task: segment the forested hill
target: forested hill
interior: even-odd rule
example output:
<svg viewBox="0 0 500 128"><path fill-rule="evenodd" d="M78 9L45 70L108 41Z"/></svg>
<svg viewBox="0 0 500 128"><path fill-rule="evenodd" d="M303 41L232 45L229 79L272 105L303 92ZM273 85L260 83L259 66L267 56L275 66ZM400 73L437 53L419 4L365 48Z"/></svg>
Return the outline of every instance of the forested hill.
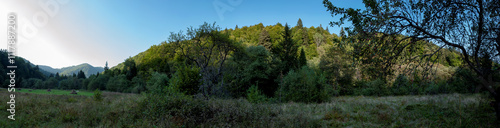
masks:
<svg viewBox="0 0 500 128"><path fill-rule="evenodd" d="M356 35L346 35L343 29L337 34L330 33L327 27L319 26L304 27L300 18L295 26L278 23L274 25L265 26L261 23L250 26L237 26L233 29L222 29L213 24L206 23L197 28L184 33L172 33L168 39L158 45L153 45L147 50L127 59L122 63L104 72L103 80L115 77L131 79L136 78L133 85L114 90L136 90L134 92L140 92L155 87L145 87L140 81L158 80L161 86L172 84L176 86L187 86L177 88L190 88L192 93L199 93L198 87L202 86L208 89L216 89L216 86L225 86L211 92L201 92L208 96L212 93L221 93L237 97L244 96L246 91L255 84L266 95L272 97L281 84L289 82L310 82L325 85L333 85L337 90L336 94L343 95L349 95L355 93L363 93L364 88L367 95L372 95L369 90L376 85L386 89L394 87L401 88L412 88L405 85L422 84L422 88L427 88L430 81L448 83L453 80L461 80L464 76L459 75L471 75L465 70L456 76L456 72L462 64L459 53L449 48L441 48L430 42L423 40L414 42L410 41L402 41L401 44L414 44L400 52L402 57L408 57L423 56L439 49L436 55L431 57L433 67L419 67L413 71L414 65L419 64L419 60L406 60L393 57L394 51L388 48L371 45L375 42L383 42L390 43L394 40L400 40L406 37L399 35L386 35L379 33L372 33L376 37L372 40ZM392 90L399 95L425 93L414 90L401 91ZM433 70L429 74L419 75L410 73ZM170 78L172 83L165 84L166 78ZM465 83L456 82L457 86L463 86ZM456 83L451 82L450 87L454 87ZM96 85L90 89L95 89L99 85ZM408 84L400 85L401 81ZM474 89L467 89L468 93ZM385 92L376 94L385 95ZM475 85L471 82L470 87ZM298 76L309 76L307 78ZM371 86L366 88L361 86Z"/></svg>
<svg viewBox="0 0 500 128"><path fill-rule="evenodd" d="M296 26L291 27L291 36L295 44L299 45L299 49L304 49L307 61L312 64L319 64L320 60L320 56L324 54L333 47L338 47L340 42L345 42L341 36L347 36L328 32L328 27L323 27L322 25L316 26L306 27L302 25L302 21L299 19ZM222 31L230 33L230 38L246 47L263 45L269 52L272 46L276 46L279 42L283 40L284 25L280 23L273 25L265 26L261 23L251 26L235 27L235 29L225 29ZM165 41L158 45L153 45L147 50L129 58L129 59L134 61L138 68L146 70L150 68L157 69L161 68L158 64L167 64L166 61L172 61L176 58L175 47ZM439 63L440 63L446 66L459 66L461 62L459 54L455 51L450 49L448 50L441 50L444 52L440 57ZM423 42L430 47L422 47L421 52L426 51L430 51L430 49L436 49L437 45L427 42ZM119 64L111 69L118 69L122 70L125 62ZM338 52L335 54L348 54L348 52ZM363 43L361 42L352 42L355 43ZM352 48L347 50L353 50Z"/></svg>
<svg viewBox="0 0 500 128"><path fill-rule="evenodd" d="M237 25L235 29L225 29L221 31L230 32L230 38L231 38L245 46L254 46L261 45L265 46L268 51L271 47L271 45L275 45L282 40L283 36L284 28L284 24L278 23L274 25L265 26L261 23L255 25L249 26L238 27ZM341 39L335 34L329 32L327 27L323 27L322 25L315 27L314 26L308 27L303 26L299 24L296 26L291 28L293 40L300 45L299 49L304 49L308 60L319 56L319 52L324 52L317 47L324 47L333 45L333 41ZM175 56L173 52L174 47L166 42L162 42L161 44L152 46L146 51L142 52L137 55L130 58L138 65L149 65L150 61L169 60L173 60ZM111 69L122 69L125 64L121 63Z"/></svg>
<svg viewBox="0 0 500 128"><path fill-rule="evenodd" d="M54 69L54 68L48 66L40 65L40 69L44 70L53 74L59 73L59 75L64 75L69 76L74 74L78 74L78 73L80 70L84 72L86 76L87 77L91 76L90 75L99 73L103 71L104 71L103 67L95 67L87 63L84 63L79 65L66 67L58 69Z"/></svg>
<svg viewBox="0 0 500 128"><path fill-rule="evenodd" d="M15 77L16 83L20 83L19 82L27 79L30 78L46 79L46 77L43 72L39 67L32 64L28 61L25 59L21 57L16 57L15 60L15 64L17 67L15 70ZM6 74L8 73L10 69L6 69L8 65L11 65L8 60L8 53L5 49L1 49L0 52L0 79L0 85L5 88L9 85L10 81L9 83L10 77Z"/></svg>

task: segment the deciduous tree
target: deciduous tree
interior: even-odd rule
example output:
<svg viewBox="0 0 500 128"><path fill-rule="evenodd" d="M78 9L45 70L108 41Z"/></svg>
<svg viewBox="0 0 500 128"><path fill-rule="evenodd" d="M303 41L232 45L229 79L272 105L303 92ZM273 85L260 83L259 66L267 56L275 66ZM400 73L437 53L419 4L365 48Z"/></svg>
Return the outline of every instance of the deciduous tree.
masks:
<svg viewBox="0 0 500 128"><path fill-rule="evenodd" d="M435 57L444 46L452 47L460 52L465 62L480 78L483 87L486 88L495 99L493 103L496 111L497 117L500 121L500 92L494 89L499 86L498 81L492 78L494 74L498 74L500 68L493 63L498 63L500 56L500 1L496 0L425 0L396 1L382 0L363 0L366 10L336 7L329 0L324 0L323 3L332 16L341 15L340 20L332 21L331 25L341 25L346 21L352 22L352 27L347 28L349 35L358 35L361 37L367 37L361 40L372 43L380 48L391 49L393 52L388 60L401 58L409 60L414 60L418 58L423 61L417 63L415 67L429 65L433 65L436 61ZM431 41L440 47L432 52L417 56L411 56L404 58L400 55L405 51L414 49L412 46L418 45L418 40ZM370 42L369 40L374 38L383 39L393 39L389 42L381 41ZM399 35L405 35L401 38L393 38Z"/></svg>

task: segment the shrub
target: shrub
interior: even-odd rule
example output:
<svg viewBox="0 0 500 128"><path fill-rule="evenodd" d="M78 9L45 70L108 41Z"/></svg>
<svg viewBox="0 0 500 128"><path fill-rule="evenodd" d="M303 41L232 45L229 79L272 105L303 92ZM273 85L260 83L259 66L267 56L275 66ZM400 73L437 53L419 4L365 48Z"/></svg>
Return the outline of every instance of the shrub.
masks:
<svg viewBox="0 0 500 128"><path fill-rule="evenodd" d="M328 100L333 90L326 82L326 78L320 73L314 71L306 66L305 66L300 69L296 71L292 70L284 77L277 94L280 97L285 101L306 102L306 103L313 102L322 102Z"/></svg>
<svg viewBox="0 0 500 128"><path fill-rule="evenodd" d="M357 93L360 93L361 95L370 96L375 96L373 95L381 96L390 95L391 93L387 87L385 83L382 79L378 79L365 83L364 87L363 85L360 92Z"/></svg>
<svg viewBox="0 0 500 128"><path fill-rule="evenodd" d="M407 77L403 75L399 75L394 82L391 88L391 90L394 95L407 95L411 92L409 92L410 85L409 81Z"/></svg>
<svg viewBox="0 0 500 128"><path fill-rule="evenodd" d="M254 85L250 87L247 92L247 100L252 103L261 103L266 101L266 96L262 94L260 90L257 88L259 87Z"/></svg>
<svg viewBox="0 0 500 128"><path fill-rule="evenodd" d="M98 89L97 88L94 92L93 99L96 101L102 101L103 100L102 96L102 92Z"/></svg>

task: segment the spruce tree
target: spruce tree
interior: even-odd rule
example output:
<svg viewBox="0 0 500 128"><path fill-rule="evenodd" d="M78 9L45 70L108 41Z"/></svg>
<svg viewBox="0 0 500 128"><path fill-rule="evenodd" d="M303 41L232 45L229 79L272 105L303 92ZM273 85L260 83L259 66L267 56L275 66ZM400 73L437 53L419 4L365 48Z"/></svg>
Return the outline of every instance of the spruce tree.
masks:
<svg viewBox="0 0 500 128"><path fill-rule="evenodd" d="M107 71L109 69L107 60L104 68L104 71Z"/></svg>
<svg viewBox="0 0 500 128"><path fill-rule="evenodd" d="M77 78L80 79L85 79L86 78L85 74L81 69L78 73Z"/></svg>
<svg viewBox="0 0 500 128"><path fill-rule="evenodd" d="M285 30L283 36L283 40L277 44L277 46L272 49L273 54L275 54L282 62L282 72L285 74L290 70L298 67L297 57L298 45L292 40L291 36L291 32L289 27L287 23L285 26Z"/></svg>
<svg viewBox="0 0 500 128"><path fill-rule="evenodd" d="M261 33L259 38L259 42L258 44L263 46L268 50L270 50L272 44L271 43L271 39L269 34L264 28Z"/></svg>
<svg viewBox="0 0 500 128"><path fill-rule="evenodd" d="M302 48L300 53L299 60L299 67L301 67L307 65L307 61L305 53L303 48Z"/></svg>

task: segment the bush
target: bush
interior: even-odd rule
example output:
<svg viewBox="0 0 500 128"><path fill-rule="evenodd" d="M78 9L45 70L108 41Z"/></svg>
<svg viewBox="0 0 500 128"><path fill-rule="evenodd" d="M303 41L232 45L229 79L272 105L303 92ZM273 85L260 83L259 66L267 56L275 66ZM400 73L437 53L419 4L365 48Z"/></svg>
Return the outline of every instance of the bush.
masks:
<svg viewBox="0 0 500 128"><path fill-rule="evenodd" d="M262 94L260 90L259 91L258 86L254 86L256 85L252 86L248 89L247 94L247 100L252 103L261 103L266 101L266 96Z"/></svg>
<svg viewBox="0 0 500 128"><path fill-rule="evenodd" d="M394 82L391 88L392 93L395 95L407 95L411 93L409 91L410 85L409 81L407 77L403 75L399 75Z"/></svg>
<svg viewBox="0 0 500 128"><path fill-rule="evenodd" d="M103 100L102 96L102 92L98 89L97 88L94 92L93 99L96 101L102 101Z"/></svg>
<svg viewBox="0 0 500 128"><path fill-rule="evenodd" d="M390 95L391 93L387 87L385 83L382 79L377 79L366 83L361 89L360 95L372 96L376 95L379 96L383 96Z"/></svg>
<svg viewBox="0 0 500 128"><path fill-rule="evenodd" d="M296 71L292 70L284 77L277 94L283 101L287 101L304 102L308 103L313 102L322 102L327 101L330 97L333 90L326 82L326 78L321 74L305 66Z"/></svg>

